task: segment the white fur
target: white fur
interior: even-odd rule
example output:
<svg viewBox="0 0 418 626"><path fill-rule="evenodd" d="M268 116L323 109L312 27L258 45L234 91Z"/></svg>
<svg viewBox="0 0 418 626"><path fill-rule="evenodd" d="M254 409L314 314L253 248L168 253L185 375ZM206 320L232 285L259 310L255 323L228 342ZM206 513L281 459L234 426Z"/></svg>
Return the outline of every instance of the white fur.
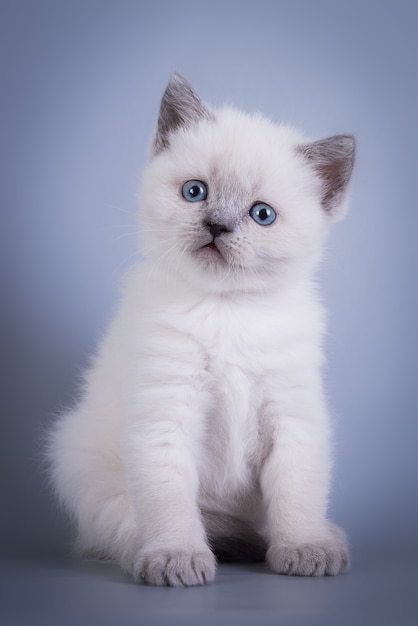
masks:
<svg viewBox="0 0 418 626"><path fill-rule="evenodd" d="M216 121L204 119L171 135L169 148L152 157L143 176L140 196L141 216L141 248L148 258L127 277L121 306L86 377L85 391L77 408L57 421L49 442L53 480L60 498L76 520L78 548L84 553L115 559L138 579L157 584L197 584L213 579L216 564L208 546L203 514L205 510L244 521L267 540L269 562L276 571L286 573L338 573L348 560L344 540L326 518L330 473L329 421L321 384L323 313L315 292L313 277L331 218L321 207L319 176L295 149L305 139L292 129L228 109L216 112ZM234 223L234 232L221 235L218 242L226 262L210 251L195 250L212 239L201 225L205 210L214 218ZM190 179L204 180L209 187L208 204L186 202L181 194L182 183ZM270 227L259 226L247 213L256 200L270 204L279 214Z"/></svg>

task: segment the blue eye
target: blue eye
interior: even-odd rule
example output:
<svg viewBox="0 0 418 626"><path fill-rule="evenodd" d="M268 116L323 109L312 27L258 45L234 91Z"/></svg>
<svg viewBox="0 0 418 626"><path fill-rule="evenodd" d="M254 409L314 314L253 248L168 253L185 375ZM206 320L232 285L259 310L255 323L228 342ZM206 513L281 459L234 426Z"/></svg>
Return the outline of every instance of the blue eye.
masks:
<svg viewBox="0 0 418 626"><path fill-rule="evenodd" d="M202 181L196 180L191 180L184 183L182 187L182 194L185 199L190 202L194 202L201 201L205 200L208 192L207 187Z"/></svg>
<svg viewBox="0 0 418 626"><path fill-rule="evenodd" d="M252 218L256 222L260 225L265 226L272 224L275 220L277 216L276 212L272 208L266 204L262 203L257 203L250 209L249 213Z"/></svg>

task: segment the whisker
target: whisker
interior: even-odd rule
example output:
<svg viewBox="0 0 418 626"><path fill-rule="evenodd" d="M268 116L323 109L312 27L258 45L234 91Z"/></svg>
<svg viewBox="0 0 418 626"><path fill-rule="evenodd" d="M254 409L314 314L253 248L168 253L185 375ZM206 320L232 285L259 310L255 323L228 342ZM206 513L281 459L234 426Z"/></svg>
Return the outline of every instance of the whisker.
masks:
<svg viewBox="0 0 418 626"><path fill-rule="evenodd" d="M119 206L108 203L105 203L104 206L133 216L137 216L138 212L137 209L126 209Z"/></svg>
<svg viewBox="0 0 418 626"><path fill-rule="evenodd" d="M149 284L152 277L159 269L166 258L168 256L174 251L177 245L178 244L175 244L169 248L164 252L161 256L154 260L150 267L150 271L148 275L147 282L147 289L149 288ZM176 239L177 241L177 238L173 238L171 239Z"/></svg>
<svg viewBox="0 0 418 626"><path fill-rule="evenodd" d="M120 240L126 237L130 237L133 236L137 237L139 233L136 231L129 231L131 232L122 233L113 238L115 242Z"/></svg>
<svg viewBox="0 0 418 626"><path fill-rule="evenodd" d="M171 237L169 238L154 243L154 244L144 248L143 253L144 251L144 256L148 256L152 251L156 249L162 244L169 243L172 241L176 241L178 237Z"/></svg>
<svg viewBox="0 0 418 626"><path fill-rule="evenodd" d="M139 250L136 250L130 254L125 258L121 261L118 264L114 269L112 273L113 276L122 272L123 271L128 272L134 268L140 261L142 257ZM135 256L135 261L127 265L130 260L134 258Z"/></svg>
<svg viewBox="0 0 418 626"><path fill-rule="evenodd" d="M177 262L175 270L175 273L178 274L180 262L187 250L187 246L185 245L183 245L183 247L179 252L177 256Z"/></svg>

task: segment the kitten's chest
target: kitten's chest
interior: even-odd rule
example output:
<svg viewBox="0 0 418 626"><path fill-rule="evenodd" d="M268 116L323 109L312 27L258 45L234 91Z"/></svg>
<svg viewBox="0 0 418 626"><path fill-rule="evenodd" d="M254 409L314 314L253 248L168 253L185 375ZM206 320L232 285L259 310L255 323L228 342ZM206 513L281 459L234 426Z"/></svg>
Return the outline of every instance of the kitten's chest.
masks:
<svg viewBox="0 0 418 626"><path fill-rule="evenodd" d="M198 331L198 341L205 353L207 382L211 402L206 417L206 448L212 481L218 479L218 483L233 489L248 483L262 454L260 435L260 409L262 402L262 394L259 379L263 365L261 357L265 340L262 332L251 332L251 328L255 328L255 318L247 311L241 311L239 315L232 307L217 308L201 319L197 325Z"/></svg>
<svg viewBox="0 0 418 626"><path fill-rule="evenodd" d="M214 381L221 387L227 386L231 393L237 392L244 399L255 390L264 370L269 368L278 352L277 345L279 341L274 323L273 311L249 305L240 306L228 303L218 303L210 308L198 310L194 326L198 341L205 353L208 371Z"/></svg>

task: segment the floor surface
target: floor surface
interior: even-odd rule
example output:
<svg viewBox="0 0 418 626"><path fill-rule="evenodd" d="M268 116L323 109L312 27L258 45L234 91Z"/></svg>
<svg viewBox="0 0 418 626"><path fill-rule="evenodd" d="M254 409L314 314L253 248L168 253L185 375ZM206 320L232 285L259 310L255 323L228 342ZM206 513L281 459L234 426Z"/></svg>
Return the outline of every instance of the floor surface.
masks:
<svg viewBox="0 0 418 626"><path fill-rule="evenodd" d="M277 576L270 571L266 565L219 565L215 582L205 587L183 588L158 588L134 584L112 564L76 561L69 558L53 561L12 559L3 561L0 566L0 623L4 626L90 625L142 626L177 625L203 626L215 624L268 626L266 625L352 626L373 625L414 626L418 625L418 585L416 552L406 549L391 549L387 551L382 548L356 549L350 573L339 577L309 578Z"/></svg>

